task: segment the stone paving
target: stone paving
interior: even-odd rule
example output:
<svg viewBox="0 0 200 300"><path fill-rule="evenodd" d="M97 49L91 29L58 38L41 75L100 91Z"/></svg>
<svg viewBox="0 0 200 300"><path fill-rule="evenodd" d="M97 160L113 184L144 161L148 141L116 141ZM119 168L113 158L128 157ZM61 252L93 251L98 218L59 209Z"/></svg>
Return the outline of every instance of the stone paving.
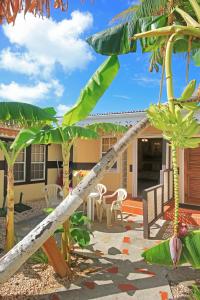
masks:
<svg viewBox="0 0 200 300"><path fill-rule="evenodd" d="M50 291L45 295L37 296L38 300L57 300L72 299L76 300L81 299L135 299L142 300L153 299L168 300L173 299L169 283L176 282L190 281L200 277L200 272L192 269L186 266L173 270L164 267L147 265L142 259L141 254L144 250L160 242L163 237L166 238L171 234L172 226L167 222L160 220L152 227L151 232L152 240L143 240L143 224L142 216L134 215L136 216L125 216L123 224L119 221L114 223L112 227L106 228L105 221L101 224L95 222L92 227L93 235L91 243L87 250L77 250L77 253L82 256L89 257L84 264L83 262L82 268L94 268L95 271L80 277L68 287L64 286L56 290ZM42 213L36 218L17 222L16 227L16 232L18 232L18 239L20 239L25 235L45 217ZM36 299L29 296L28 299ZM182 299L190 299L188 298L179 298Z"/></svg>

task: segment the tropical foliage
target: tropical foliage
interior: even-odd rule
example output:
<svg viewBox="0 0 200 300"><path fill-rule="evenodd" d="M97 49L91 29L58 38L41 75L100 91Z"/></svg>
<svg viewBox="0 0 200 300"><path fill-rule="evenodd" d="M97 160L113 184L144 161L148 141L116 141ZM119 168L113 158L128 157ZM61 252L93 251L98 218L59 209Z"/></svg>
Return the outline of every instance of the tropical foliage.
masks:
<svg viewBox="0 0 200 300"><path fill-rule="evenodd" d="M117 56L112 56L107 59L97 70L90 79L80 94L80 96L74 106L64 114L63 119L61 124L56 123L56 127L43 128L41 131L34 128L22 130L21 134L12 146L14 149L22 143L24 143L23 136L29 136L29 140L27 139L26 145L31 144L60 144L62 148L63 166L63 187L64 197L68 196L70 183L69 176L70 149L77 138L86 139L97 138L100 132L115 132L122 133L126 131L126 127L108 123L101 123L90 125L83 127L79 126L78 122L80 122L88 116L94 108L100 98L110 85L117 74L119 69L119 62ZM62 237L62 251L63 255L70 264L70 222L66 221L63 225L64 231ZM74 237L76 233L80 236L80 233L75 230L73 231Z"/></svg>
<svg viewBox="0 0 200 300"><path fill-rule="evenodd" d="M51 122L56 120L55 117L56 111L52 108L42 109L38 107L29 104L13 102L0 102L0 122L9 125L15 126L19 129L25 127L35 126L35 130L51 123ZM5 157L8 166L7 179L7 206L6 239L6 249L8 250L12 248L14 244L14 176L13 172L14 164L21 150L26 147L26 142L30 139L29 135L18 133L20 134L16 137L16 141L19 140L21 141L14 147L15 141L11 143L0 140L0 147Z"/></svg>
<svg viewBox="0 0 200 300"><path fill-rule="evenodd" d="M95 51L101 54L108 55L114 54L118 55L137 51L137 41L131 38L138 33L141 33L155 29L157 29L172 25L181 26L185 26L186 20L180 15L183 11L190 15L197 26L198 16L195 14L194 9L199 2L200 5L200 0L196 1L180 0L173 1L165 0L144 0L138 5L134 5L118 15L112 20L116 21L120 21L120 24L114 26L92 36L86 41L93 47ZM151 52L150 63L150 71L154 70L159 71L159 64L162 65L165 53L166 39L161 36L158 37L151 34L151 37L144 37L140 39L140 46L143 52ZM190 39L186 36L180 34L174 44L173 50L175 53L184 52L191 52L196 65L200 64L199 58L200 54L200 44L197 37ZM192 20L187 18L187 23Z"/></svg>
<svg viewBox="0 0 200 300"><path fill-rule="evenodd" d="M174 232L173 237L165 243L148 250L142 255L150 262L159 261L157 249L161 249L167 255L163 256L162 264L168 263L176 265L180 258L182 250L185 246L181 239L178 222L179 218L179 188L178 175L177 152L177 148L193 148L199 146L200 138L193 138L199 131L199 126L194 117L194 113L199 109L198 103L184 103L185 100L192 96L196 85L195 80L191 81L185 89L179 99L175 99L174 92L172 66L172 54L179 52L188 52L188 66L191 52L196 65L200 65L199 57L200 35L200 1L194 0L184 1L173 1L161 0L155 1L143 0L139 5L131 7L114 18L114 20L122 20L122 23L94 35L88 39L88 43L94 48L96 52L107 55L116 54L123 54L137 51L137 40L140 40L140 44L142 51L151 53L150 64L150 71L154 70L159 71L159 64L163 66L163 76L165 69L167 94L168 104L151 105L147 112L149 119L154 126L162 130L164 136L170 143L172 151L172 159L174 178L174 195L175 201ZM192 239L192 235L188 234L187 240ZM168 254L165 248L167 244ZM196 246L199 242L197 237ZM186 114L182 111L186 109Z"/></svg>

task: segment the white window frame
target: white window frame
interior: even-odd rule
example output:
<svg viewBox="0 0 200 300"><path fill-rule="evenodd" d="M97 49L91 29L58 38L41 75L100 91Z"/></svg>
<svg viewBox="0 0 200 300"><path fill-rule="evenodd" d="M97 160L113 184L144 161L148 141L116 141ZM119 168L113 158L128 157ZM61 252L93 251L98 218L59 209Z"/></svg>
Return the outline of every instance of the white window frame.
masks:
<svg viewBox="0 0 200 300"><path fill-rule="evenodd" d="M23 164L24 166L23 170L24 178L21 180L15 180L14 178L14 183L17 183L26 182L26 149L21 150L24 151L24 160L25 161L21 162L16 161L14 165L17 164ZM13 172L14 174L14 171Z"/></svg>
<svg viewBox="0 0 200 300"><path fill-rule="evenodd" d="M110 138L108 139L115 138L116 138L116 142L118 141L118 137L117 136L107 135L106 136L102 136L101 138L101 142L100 155L101 159L102 158L104 153L105 154L108 152L104 152L102 151L103 145L103 139L106 138ZM107 172L113 172L117 173L119 170L119 163L118 158L115 163L118 165L116 166L118 167L114 168L113 167L108 170Z"/></svg>
<svg viewBox="0 0 200 300"><path fill-rule="evenodd" d="M46 149L45 145L40 145L38 146L43 146L44 148L44 161L42 162L32 162L32 147L36 145L32 145L31 148L31 166L29 167L32 167L32 164L43 164L43 178L37 178L39 179L35 178L30 178L30 181L33 182L37 181L41 181L45 180L45 176L46 162ZM31 169L30 171L30 177L31 175Z"/></svg>

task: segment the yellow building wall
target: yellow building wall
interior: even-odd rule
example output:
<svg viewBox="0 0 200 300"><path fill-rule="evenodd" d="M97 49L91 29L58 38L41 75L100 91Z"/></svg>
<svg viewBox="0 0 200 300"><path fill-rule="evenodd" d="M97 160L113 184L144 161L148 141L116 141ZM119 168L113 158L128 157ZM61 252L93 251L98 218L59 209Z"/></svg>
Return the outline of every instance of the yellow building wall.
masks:
<svg viewBox="0 0 200 300"><path fill-rule="evenodd" d="M35 184L18 185L14 187L15 197L15 203L19 201L20 197L20 193L23 192L23 202L29 202L29 201L41 199L43 196L42 188L43 189L45 185L45 183L33 183Z"/></svg>
<svg viewBox="0 0 200 300"><path fill-rule="evenodd" d="M4 156L2 151L0 151L0 160L4 160Z"/></svg>
<svg viewBox="0 0 200 300"><path fill-rule="evenodd" d="M91 163L95 163L99 161L101 150L101 141L100 139L90 140L83 140L79 139L74 143L73 150L73 161L79 163L86 163L84 162Z"/></svg>
<svg viewBox="0 0 200 300"><path fill-rule="evenodd" d="M55 184L57 180L58 174L58 173L57 169L48 169L47 178L47 184Z"/></svg>
<svg viewBox="0 0 200 300"><path fill-rule="evenodd" d="M48 161L62 161L62 154L61 147L60 145L52 144L48 146Z"/></svg>

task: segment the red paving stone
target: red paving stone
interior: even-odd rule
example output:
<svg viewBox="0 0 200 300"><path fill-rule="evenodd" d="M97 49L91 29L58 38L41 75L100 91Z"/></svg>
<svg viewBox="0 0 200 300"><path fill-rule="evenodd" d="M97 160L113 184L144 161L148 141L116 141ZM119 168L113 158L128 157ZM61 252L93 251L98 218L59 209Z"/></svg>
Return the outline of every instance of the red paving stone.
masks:
<svg viewBox="0 0 200 300"><path fill-rule="evenodd" d="M164 291L160 291L159 294L160 292L160 296L161 298L159 299L164 300L168 300L169 298L168 297L168 293Z"/></svg>
<svg viewBox="0 0 200 300"><path fill-rule="evenodd" d="M121 291L125 292L130 291L134 291L138 289L138 288L131 284L119 284L118 287Z"/></svg>
<svg viewBox="0 0 200 300"><path fill-rule="evenodd" d="M146 269L144 269L136 268L135 270L140 273L149 275L154 276L157 274Z"/></svg>
<svg viewBox="0 0 200 300"><path fill-rule="evenodd" d="M131 243L130 237L125 236L123 239L123 243Z"/></svg>
<svg viewBox="0 0 200 300"><path fill-rule="evenodd" d="M122 249L122 254L130 255L129 254L129 250L127 249Z"/></svg>
<svg viewBox="0 0 200 300"><path fill-rule="evenodd" d="M105 270L109 273L115 274L118 273L118 267L114 266Z"/></svg>
<svg viewBox="0 0 200 300"><path fill-rule="evenodd" d="M83 285L89 289L94 289L96 285L94 281L86 281L82 284L85 284Z"/></svg>

